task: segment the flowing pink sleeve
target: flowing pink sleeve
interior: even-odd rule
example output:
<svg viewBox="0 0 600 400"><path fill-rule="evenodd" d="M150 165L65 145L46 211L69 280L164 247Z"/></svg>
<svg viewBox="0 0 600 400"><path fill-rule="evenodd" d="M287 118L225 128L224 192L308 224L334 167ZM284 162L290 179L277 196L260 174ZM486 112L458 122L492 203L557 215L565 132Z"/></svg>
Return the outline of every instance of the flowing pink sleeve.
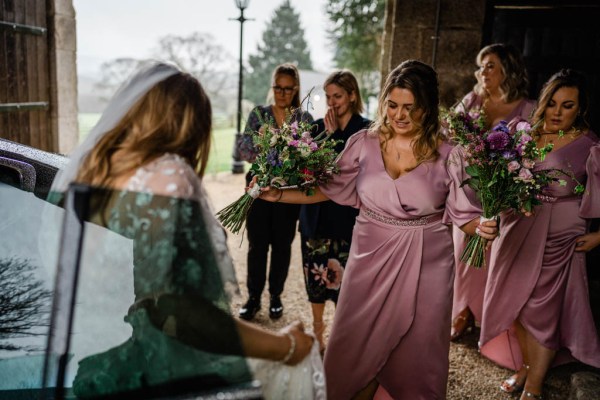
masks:
<svg viewBox="0 0 600 400"><path fill-rule="evenodd" d="M449 187L449 191L446 203L446 207L443 219L443 222L447 224L453 223L460 227L481 215L481 209L475 193L471 188L465 186L461 188L461 183L470 176L465 171L465 166L462 147L456 146L450 152L447 162L447 171L450 178Z"/></svg>
<svg viewBox="0 0 600 400"><path fill-rule="evenodd" d="M587 174L586 189L583 195L579 213L580 217L589 219L594 218L600 218L600 144L597 144L590 148L590 153L587 160L586 168Z"/></svg>
<svg viewBox="0 0 600 400"><path fill-rule="evenodd" d="M363 148L364 141L368 132L367 130L362 130L351 136L348 140L344 149L337 158L337 164L340 170L339 175L335 175L333 179L329 182L320 186L321 191L328 197L335 202L341 205L351 206L355 208L360 208L361 202L356 189L356 179L360 171L359 161Z"/></svg>

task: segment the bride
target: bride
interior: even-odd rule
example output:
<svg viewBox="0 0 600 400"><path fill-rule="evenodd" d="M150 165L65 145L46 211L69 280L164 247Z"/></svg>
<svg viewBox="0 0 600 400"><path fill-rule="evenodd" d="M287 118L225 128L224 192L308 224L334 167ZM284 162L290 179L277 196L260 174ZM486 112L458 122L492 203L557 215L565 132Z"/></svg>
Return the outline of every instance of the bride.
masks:
<svg viewBox="0 0 600 400"><path fill-rule="evenodd" d="M321 359L313 336L305 333L301 322L294 323L275 333L232 317L229 308L230 294L237 289L232 261L228 252L224 232L214 217L201 181L207 163L211 141L211 104L199 81L170 64L154 63L141 70L117 92L99 121L81 146L72 154L69 166L60 173L53 185L52 201L61 202L72 182L88 186L90 191L88 221L131 240L133 244L133 276L134 302L123 313L132 333L122 344L106 347L80 358L73 382L73 393L80 398L129 394L144 396L159 387L183 388L190 383L197 390L212 390L259 380L265 398L325 398L325 385ZM98 285L111 285L110 274Z"/></svg>

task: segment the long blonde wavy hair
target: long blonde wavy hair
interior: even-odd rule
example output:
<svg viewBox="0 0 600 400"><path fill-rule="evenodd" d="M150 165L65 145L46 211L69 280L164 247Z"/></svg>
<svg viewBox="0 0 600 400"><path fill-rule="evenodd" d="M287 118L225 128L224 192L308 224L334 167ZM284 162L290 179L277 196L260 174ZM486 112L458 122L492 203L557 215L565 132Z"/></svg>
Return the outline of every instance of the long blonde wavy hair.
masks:
<svg viewBox="0 0 600 400"><path fill-rule="evenodd" d="M408 89L413 95L415 102L409 116L416 128L417 132L412 144L414 153L417 163L412 169L424 162L435 160L440 155L437 149L442 136L440 132L439 109L439 94L437 74L433 68L428 65L416 60L407 60L398 65L388 76L379 97L377 115L371 130L381 134L384 140L381 144L382 150L386 148L388 142L394 134L387 116L387 100L391 91L396 88ZM413 112L418 109L423 111L422 119L419 123L413 119Z"/></svg>
<svg viewBox="0 0 600 400"><path fill-rule="evenodd" d="M205 171L211 144L212 111L210 101L199 81L187 73L179 72L158 83L137 101L114 128L104 134L84 160L75 181L96 186L109 186L117 179L131 172L166 153L176 154L184 158L201 178ZM113 156L117 151L125 156L114 161Z"/></svg>

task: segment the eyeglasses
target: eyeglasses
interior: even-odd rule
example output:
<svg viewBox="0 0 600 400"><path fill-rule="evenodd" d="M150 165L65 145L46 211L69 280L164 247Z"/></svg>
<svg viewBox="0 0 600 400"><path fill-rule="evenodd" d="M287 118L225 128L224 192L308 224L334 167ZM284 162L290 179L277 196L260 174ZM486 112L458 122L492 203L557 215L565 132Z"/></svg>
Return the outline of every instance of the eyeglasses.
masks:
<svg viewBox="0 0 600 400"><path fill-rule="evenodd" d="M282 94L289 95L293 93L296 89L296 87L289 87L273 86L272 88L275 94Z"/></svg>

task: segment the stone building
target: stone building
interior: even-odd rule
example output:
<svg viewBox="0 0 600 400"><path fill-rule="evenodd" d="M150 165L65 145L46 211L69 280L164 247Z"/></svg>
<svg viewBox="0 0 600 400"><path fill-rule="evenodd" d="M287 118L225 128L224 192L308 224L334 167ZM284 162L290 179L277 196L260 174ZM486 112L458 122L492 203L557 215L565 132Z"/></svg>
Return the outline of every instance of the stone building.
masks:
<svg viewBox="0 0 600 400"><path fill-rule="evenodd" d="M576 68L587 75L592 99L590 112L592 127L600 132L600 37L600 31L597 26L600 16L600 3L596 0L387 0L387 5L381 69L383 77L395 66L404 60L413 58L432 64L439 73L442 105L450 106L467 93L475 83L475 57L482 46L498 42L511 43L522 51L530 78L530 96L536 98L544 82L555 72L564 67Z"/></svg>

